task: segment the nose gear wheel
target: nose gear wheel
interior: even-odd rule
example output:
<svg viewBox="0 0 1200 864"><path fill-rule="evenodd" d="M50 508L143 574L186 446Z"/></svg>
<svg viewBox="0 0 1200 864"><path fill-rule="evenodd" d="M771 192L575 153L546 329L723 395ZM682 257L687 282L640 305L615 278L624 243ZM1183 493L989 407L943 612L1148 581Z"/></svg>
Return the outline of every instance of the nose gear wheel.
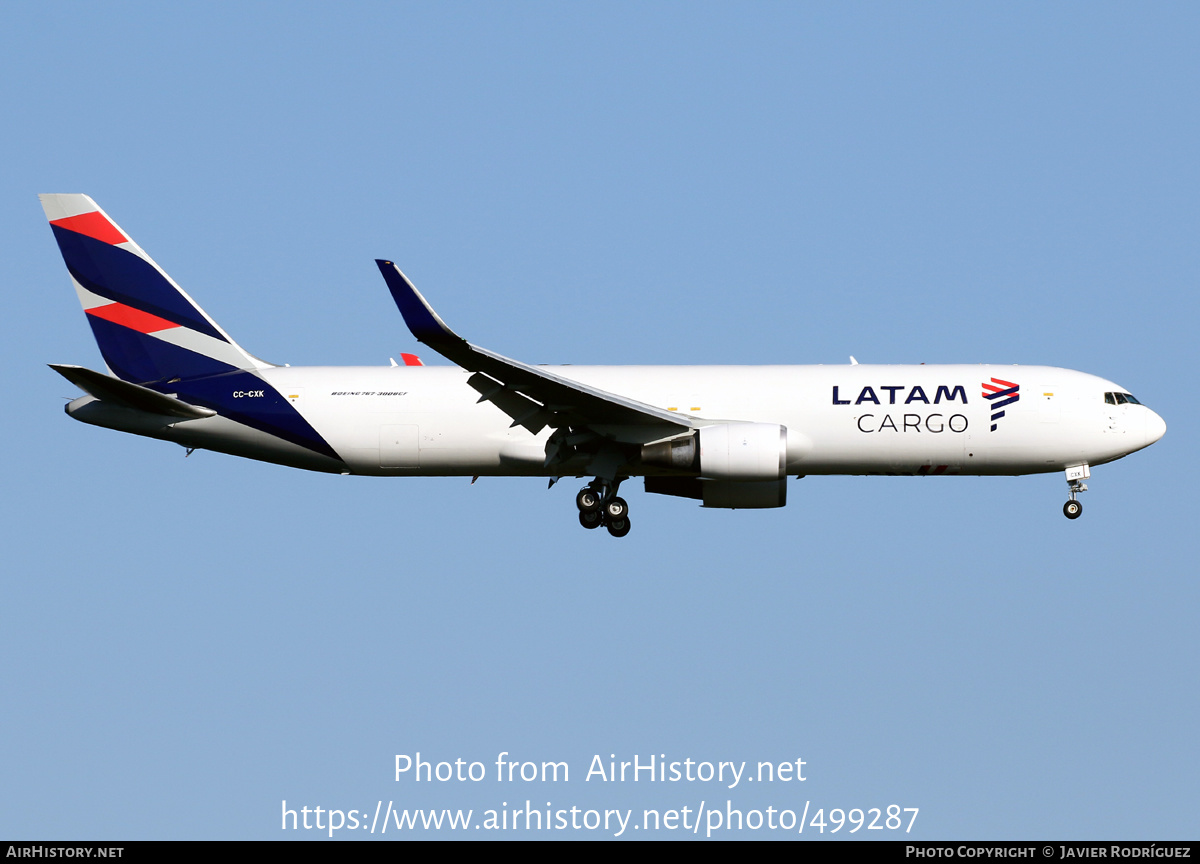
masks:
<svg viewBox="0 0 1200 864"><path fill-rule="evenodd" d="M1087 491L1087 487L1082 481L1090 477L1090 468L1085 464L1081 466L1067 469L1065 473L1069 488L1069 500L1063 505L1063 512L1066 518L1073 520L1079 518L1082 512L1082 505L1077 499L1078 494Z"/></svg>

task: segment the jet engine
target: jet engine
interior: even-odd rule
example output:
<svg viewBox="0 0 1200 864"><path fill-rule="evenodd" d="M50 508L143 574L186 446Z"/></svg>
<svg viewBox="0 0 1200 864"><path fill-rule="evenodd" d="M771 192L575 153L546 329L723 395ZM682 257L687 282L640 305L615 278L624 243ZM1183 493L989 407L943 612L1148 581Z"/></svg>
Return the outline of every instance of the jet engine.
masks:
<svg viewBox="0 0 1200 864"><path fill-rule="evenodd" d="M693 476L646 476L646 492L699 499L705 507L747 509L782 507L786 504L787 432L783 425L760 423L724 423L703 427L687 436L642 446L641 461L648 468L661 468L689 474Z"/></svg>

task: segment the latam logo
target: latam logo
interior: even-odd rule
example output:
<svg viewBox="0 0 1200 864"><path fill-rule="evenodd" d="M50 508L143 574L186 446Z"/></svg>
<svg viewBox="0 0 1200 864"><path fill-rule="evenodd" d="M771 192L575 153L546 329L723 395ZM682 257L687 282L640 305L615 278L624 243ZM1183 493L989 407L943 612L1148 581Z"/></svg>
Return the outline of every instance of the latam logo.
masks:
<svg viewBox="0 0 1200 864"><path fill-rule="evenodd" d="M991 378L991 383L982 383L983 392L982 397L991 401L991 431L995 431L997 427L996 421L1005 416L1004 407L1019 401L1019 385L1015 383L996 378Z"/></svg>
<svg viewBox="0 0 1200 864"><path fill-rule="evenodd" d="M902 403L906 405L918 402L928 405L932 403L922 386L884 385L877 389L888 392L887 404L898 404L897 392L908 391ZM864 386L853 403L848 393L846 399L840 399L839 386L832 386L832 405L861 405L868 402L880 406L882 402L872 386ZM962 385L950 386L938 385L932 404L941 404L944 398L948 403L961 399L962 404L968 404L965 389Z"/></svg>

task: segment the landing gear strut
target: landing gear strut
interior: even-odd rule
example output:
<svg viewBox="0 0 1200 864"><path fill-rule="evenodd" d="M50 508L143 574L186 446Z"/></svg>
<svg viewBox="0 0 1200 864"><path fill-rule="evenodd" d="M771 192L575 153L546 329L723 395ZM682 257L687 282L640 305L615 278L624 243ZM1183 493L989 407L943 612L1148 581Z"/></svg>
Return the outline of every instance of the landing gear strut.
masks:
<svg viewBox="0 0 1200 864"><path fill-rule="evenodd" d="M1065 475L1069 486L1069 500L1063 505L1063 513L1069 519L1076 519L1082 514L1082 504L1077 499L1078 494L1087 491L1087 487L1082 481L1090 478L1090 468L1085 464L1080 466L1066 469Z"/></svg>
<svg viewBox="0 0 1200 864"><path fill-rule="evenodd" d="M579 511L579 521L584 528L593 529L604 525L613 537L622 537L629 533L630 527L627 502L615 494L623 477L611 482L597 477L587 486L580 490L576 497L576 504Z"/></svg>

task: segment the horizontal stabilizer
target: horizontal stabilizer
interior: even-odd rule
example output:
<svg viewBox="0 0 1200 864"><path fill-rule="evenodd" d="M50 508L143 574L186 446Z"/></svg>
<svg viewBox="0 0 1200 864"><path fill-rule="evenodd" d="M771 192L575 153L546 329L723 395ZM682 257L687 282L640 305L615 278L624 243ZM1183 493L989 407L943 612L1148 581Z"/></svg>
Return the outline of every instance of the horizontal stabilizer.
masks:
<svg viewBox="0 0 1200 864"><path fill-rule="evenodd" d="M185 402L142 386L82 367L73 365L49 364L51 368L92 396L102 401L141 411L186 419L199 419L214 416L217 412Z"/></svg>

